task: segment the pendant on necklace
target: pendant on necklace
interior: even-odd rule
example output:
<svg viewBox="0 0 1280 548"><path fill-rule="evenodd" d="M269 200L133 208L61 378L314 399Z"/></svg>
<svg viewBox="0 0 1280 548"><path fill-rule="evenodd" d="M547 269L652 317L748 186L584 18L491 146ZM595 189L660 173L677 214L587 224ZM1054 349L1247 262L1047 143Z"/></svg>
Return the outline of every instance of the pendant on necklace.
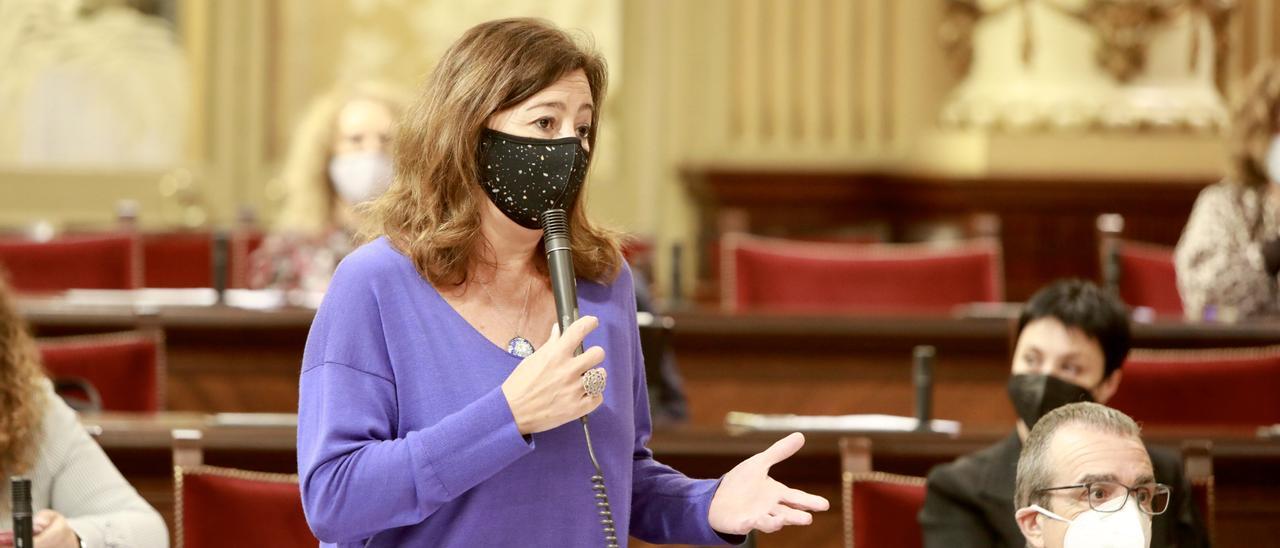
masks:
<svg viewBox="0 0 1280 548"><path fill-rule="evenodd" d="M521 336L517 335L508 342L507 352L512 355L519 358L525 358L534 353L535 349L531 342Z"/></svg>

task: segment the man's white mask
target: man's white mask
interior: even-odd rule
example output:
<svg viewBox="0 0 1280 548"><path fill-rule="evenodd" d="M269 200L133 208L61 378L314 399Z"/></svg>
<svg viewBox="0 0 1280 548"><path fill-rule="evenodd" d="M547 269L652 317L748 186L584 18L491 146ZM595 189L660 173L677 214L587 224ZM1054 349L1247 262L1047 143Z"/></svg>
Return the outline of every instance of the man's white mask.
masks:
<svg viewBox="0 0 1280 548"><path fill-rule="evenodd" d="M1126 494L1103 503L1099 507L1106 509L1124 505L1119 511L1105 512L1091 509L1078 515L1074 520L1069 520L1038 505L1033 505L1029 508L1051 519L1065 522L1069 524L1064 540L1064 548L1149 548L1151 536L1151 517L1141 513L1136 500L1127 503L1130 497Z"/></svg>

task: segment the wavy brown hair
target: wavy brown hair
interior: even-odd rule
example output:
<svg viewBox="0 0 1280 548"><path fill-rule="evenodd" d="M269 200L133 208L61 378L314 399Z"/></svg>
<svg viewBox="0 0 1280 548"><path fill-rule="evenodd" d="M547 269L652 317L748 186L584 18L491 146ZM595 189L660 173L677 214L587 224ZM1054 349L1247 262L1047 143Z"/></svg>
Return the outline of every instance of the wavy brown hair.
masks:
<svg viewBox="0 0 1280 548"><path fill-rule="evenodd" d="M6 273L0 270L0 477L27 473L34 462L40 436L40 427L45 402L44 390L41 383L44 379L34 342L28 332L25 322L13 305Z"/></svg>
<svg viewBox="0 0 1280 548"><path fill-rule="evenodd" d="M590 86L594 107L588 143L594 145L608 79L604 58L552 24L539 19L517 18L486 22L469 29L442 57L400 125L394 155L396 176L391 188L367 208L374 225L365 231L367 235L386 234L393 245L412 260L417 270L434 285L458 285L466 283L469 269L484 258L480 252L487 243L480 230L481 210L488 198L479 190L478 149L482 131L490 115L517 105L573 71L583 70ZM612 282L622 262L616 233L593 225L585 215L585 193L580 193L570 215L571 244L574 250L574 268L578 276L602 283ZM533 262L545 271L542 261Z"/></svg>
<svg viewBox="0 0 1280 548"><path fill-rule="evenodd" d="M1255 68L1245 82L1238 102L1234 105L1231 131L1229 141L1229 174L1232 181L1247 187L1260 187L1268 183L1266 157L1271 141L1280 130L1280 63L1264 61Z"/></svg>

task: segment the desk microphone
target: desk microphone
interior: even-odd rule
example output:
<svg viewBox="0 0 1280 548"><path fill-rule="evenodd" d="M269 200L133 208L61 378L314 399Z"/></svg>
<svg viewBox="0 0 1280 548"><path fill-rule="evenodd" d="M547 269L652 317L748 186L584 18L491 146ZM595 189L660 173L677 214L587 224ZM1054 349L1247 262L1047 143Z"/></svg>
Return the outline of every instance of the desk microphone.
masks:
<svg viewBox="0 0 1280 548"><path fill-rule="evenodd" d="M579 316L576 291L576 282L569 233L569 221L567 212L562 209L548 209L541 214L540 221L543 228L543 241L546 253L550 281L557 312L557 320L563 337L569 327ZM583 427L588 453L595 472L591 479L598 512L605 536L605 543L608 548L618 548L615 527L602 470L594 453L588 425L588 419L585 415L579 419ZM575 351L575 355L581 354L583 350L581 343Z"/></svg>
<svg viewBox="0 0 1280 548"><path fill-rule="evenodd" d="M218 304L225 303L225 291L228 285L230 235L224 230L215 230L212 235L211 260L212 271L211 276L212 285L216 293Z"/></svg>
<svg viewBox="0 0 1280 548"><path fill-rule="evenodd" d="M12 498L12 523L14 548L33 548L33 522L31 488L31 479L14 475L10 480L10 486Z"/></svg>
<svg viewBox="0 0 1280 548"><path fill-rule="evenodd" d="M918 421L917 430L927 430L931 429L930 423L932 415L933 367L933 362L936 352L934 346L920 345L913 349L913 378L915 390L915 417Z"/></svg>

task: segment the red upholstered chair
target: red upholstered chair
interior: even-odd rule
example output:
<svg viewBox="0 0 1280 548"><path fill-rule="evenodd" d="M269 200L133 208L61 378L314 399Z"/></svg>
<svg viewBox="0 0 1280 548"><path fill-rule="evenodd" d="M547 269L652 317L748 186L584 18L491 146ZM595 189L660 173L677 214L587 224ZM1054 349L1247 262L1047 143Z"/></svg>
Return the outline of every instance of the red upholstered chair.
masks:
<svg viewBox="0 0 1280 548"><path fill-rule="evenodd" d="M844 496L847 501L848 546L860 548L917 548L923 546L923 539L916 516L924 505L926 493L926 478L878 472L851 474L845 482Z"/></svg>
<svg viewBox="0 0 1280 548"><path fill-rule="evenodd" d="M163 406L164 366L164 348L162 334L153 330L37 339L37 345L45 368L52 379L81 379L87 381L101 397L102 410L147 412L160 410Z"/></svg>
<svg viewBox="0 0 1280 548"><path fill-rule="evenodd" d="M944 248L928 244L869 244L806 242L730 233L722 241L721 289L723 306L729 311L949 313L955 306L975 302L997 302L1003 299L1001 252L997 240L980 239Z"/></svg>
<svg viewBox="0 0 1280 548"><path fill-rule="evenodd" d="M1182 458L1185 476L1190 482L1192 499L1203 518L1210 544L1214 544L1214 539L1216 524L1215 484L1213 475L1212 452L1212 443L1207 440L1188 440L1182 444Z"/></svg>
<svg viewBox="0 0 1280 548"><path fill-rule="evenodd" d="M1183 350L1134 350L1123 367L1123 377L1118 390L1108 404L1147 425L1267 425L1280 423L1280 362L1280 345L1262 348Z"/></svg>
<svg viewBox="0 0 1280 548"><path fill-rule="evenodd" d="M1182 303L1178 290L1173 256L1174 248L1122 240L1117 242L1116 253L1119 273L1118 288L1121 299L1131 306L1146 306L1154 310L1158 315L1180 317L1183 313Z"/></svg>
<svg viewBox="0 0 1280 548"><path fill-rule="evenodd" d="M846 548L915 548L923 546L923 536L916 517L924 504L926 493L926 478L871 471L871 441L863 436L839 439L842 473L842 498L845 544Z"/></svg>
<svg viewBox="0 0 1280 548"><path fill-rule="evenodd" d="M311 532L304 514L297 475L260 472L204 465L198 445L200 433L192 431L175 431L174 460L174 544L176 548L201 548L239 545L268 546L275 548L303 547L312 548L320 544Z"/></svg>
<svg viewBox="0 0 1280 548"><path fill-rule="evenodd" d="M1099 237L1103 281L1106 286L1115 289L1123 301L1132 307L1148 307L1160 316L1181 317L1183 313L1182 303L1178 289L1172 247L1127 240L1120 238L1124 225L1123 218L1115 214L1100 215L1097 222Z"/></svg>
<svg viewBox="0 0 1280 548"><path fill-rule="evenodd" d="M184 288L213 287L212 270L213 237L209 232L201 231L146 232L142 236L144 275L144 287L171 288Z"/></svg>
<svg viewBox="0 0 1280 548"><path fill-rule="evenodd" d="M37 241L16 237L0 238L0 264L8 271L10 284L17 292L57 291L75 288L92 289L133 289L141 285L141 262L138 237L131 234L102 234L98 235L74 235L58 237L48 241Z"/></svg>
<svg viewBox="0 0 1280 548"><path fill-rule="evenodd" d="M256 229L241 229L231 233L229 265L231 270L228 287L235 288L249 288L250 257L262 244L265 237L264 233Z"/></svg>

